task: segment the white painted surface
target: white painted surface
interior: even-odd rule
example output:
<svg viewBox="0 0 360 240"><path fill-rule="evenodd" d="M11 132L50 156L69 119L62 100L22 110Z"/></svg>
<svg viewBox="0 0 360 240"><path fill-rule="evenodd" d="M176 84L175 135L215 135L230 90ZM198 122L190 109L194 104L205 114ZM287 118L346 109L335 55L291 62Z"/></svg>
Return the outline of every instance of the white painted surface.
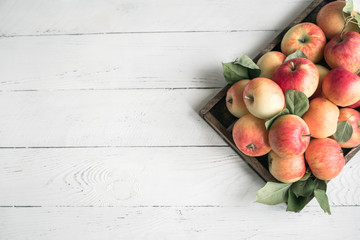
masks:
<svg viewBox="0 0 360 240"><path fill-rule="evenodd" d="M256 191L265 184L258 176L200 117L198 112L225 84L221 71L221 61L231 61L242 53L253 56L311 1L305 0L292 1L288 0L225 1L221 0L173 1L152 0L122 1L65 1L4 1L0 2L0 150L0 239L305 239L311 237L317 239L356 239L360 232L360 154L356 155L346 166L340 175L329 183L328 193L333 215L325 215L314 200L299 214L285 212L285 205L265 206L254 202Z"/></svg>

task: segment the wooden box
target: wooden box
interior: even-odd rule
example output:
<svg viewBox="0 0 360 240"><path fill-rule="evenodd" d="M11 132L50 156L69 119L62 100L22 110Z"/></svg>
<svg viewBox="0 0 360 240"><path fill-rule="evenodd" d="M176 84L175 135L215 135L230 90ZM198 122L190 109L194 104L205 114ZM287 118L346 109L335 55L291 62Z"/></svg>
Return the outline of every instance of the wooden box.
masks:
<svg viewBox="0 0 360 240"><path fill-rule="evenodd" d="M244 155L241 151L237 149L232 137L232 125L236 122L237 118L231 115L227 109L225 100L227 91L231 85L227 85L212 99L200 110L200 114L223 138L262 178L266 181L277 181L270 173L268 170L267 155L259 157L251 157ZM267 45L253 60L256 63L259 58L264 54L269 51L275 50L280 51L280 43L283 36L291 27L301 22L311 22L315 23L316 15L322 6L333 1L329 0L314 0L304 11L279 34L274 38L272 42ZM343 149L346 161L347 162L360 150L360 146L350 149Z"/></svg>

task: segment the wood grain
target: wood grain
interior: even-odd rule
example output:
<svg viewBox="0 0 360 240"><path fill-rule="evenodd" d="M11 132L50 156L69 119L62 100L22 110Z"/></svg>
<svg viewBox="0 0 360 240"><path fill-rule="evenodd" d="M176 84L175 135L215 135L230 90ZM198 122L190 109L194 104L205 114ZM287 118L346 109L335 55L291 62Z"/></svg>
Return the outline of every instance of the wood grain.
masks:
<svg viewBox="0 0 360 240"><path fill-rule="evenodd" d="M0 158L2 162L0 169L0 190L1 194L0 206L97 206L184 206L188 205L205 206L236 206L254 203L256 192L266 183L256 175L246 162L229 147L120 147L118 148L67 148L23 149L0 149ZM360 181L358 177L360 173L360 155L356 155L345 167L339 176L329 182L328 193L331 206L340 205L360 206ZM313 200L309 205L318 206L317 202Z"/></svg>
<svg viewBox="0 0 360 240"><path fill-rule="evenodd" d="M150 147L123 147L119 148L23 149L0 149L0 159L3 159L0 169L0 193L1 191L0 206L142 206L146 206L221 205L236 205L250 203L254 201L257 190L264 185L263 180L254 174L252 169L230 147Z"/></svg>
<svg viewBox="0 0 360 240"><path fill-rule="evenodd" d="M267 206L254 202L256 191L265 183L221 138L199 115L199 111L225 84L221 71L221 62L232 61L243 52L253 58L262 49L309 4L311 0L196 0L151 1L137 0L91 0L57 1L35 0L31 1L1 0L0 6L0 239L157 239L302 239L310 237L317 239L356 239L360 232L358 225L360 213L359 153L347 164L341 174L329 183L328 192L333 216L325 215L314 200L299 214L287 213L285 204Z"/></svg>
<svg viewBox="0 0 360 240"><path fill-rule="evenodd" d="M159 89L141 90L83 91L39 91L5 92L0 94L0 147L57 147L96 146L218 146L227 146L221 138L198 114L200 107L214 95L218 89L183 89L179 90Z"/></svg>
<svg viewBox="0 0 360 240"><path fill-rule="evenodd" d="M159 207L153 208L149 207L79 208L0 208L0 230L2 240L41 239L86 239L90 240L105 239L198 239L254 239L258 240L269 239L277 240L286 238L297 240L301 240L309 236L313 239L357 239L360 233L359 225L360 217L360 208L338 207L332 209L334 215L330 216L325 215L320 208L316 207L305 209L300 213L293 213L285 212L285 206L267 206L251 203L238 207Z"/></svg>
<svg viewBox="0 0 360 240"><path fill-rule="evenodd" d="M276 35L276 31L250 31L248 32L218 33L181 33L94 35L0 38L0 77L0 91L69 90L148 88L222 88L226 83L222 75L222 62L233 61L243 53L253 56Z"/></svg>
<svg viewBox="0 0 360 240"><path fill-rule="evenodd" d="M260 30L279 30L286 26L286 22L298 15L311 1L307 0L254 0L250 1L244 0L215 1L211 0L176 0L172 1L160 0L145 1L141 0L103 1L94 0L58 1L34 0L30 3L19 0L2 0L0 4L0 35L7 36L73 34L102 34L124 32L160 32L169 31L173 32L186 31L227 31Z"/></svg>

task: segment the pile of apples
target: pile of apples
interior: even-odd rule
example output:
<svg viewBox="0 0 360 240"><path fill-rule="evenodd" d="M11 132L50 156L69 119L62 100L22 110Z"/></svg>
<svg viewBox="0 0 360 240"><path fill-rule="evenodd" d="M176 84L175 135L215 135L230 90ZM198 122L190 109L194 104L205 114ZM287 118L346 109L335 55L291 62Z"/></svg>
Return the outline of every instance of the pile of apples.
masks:
<svg viewBox="0 0 360 240"><path fill-rule="evenodd" d="M316 23L304 22L291 27L282 38L281 45L281 52L275 51L267 52L258 60L257 65L261 70L260 76L252 79L241 80L232 85L227 92L226 103L229 112L238 118L232 130L233 140L240 151L249 156L260 156L268 154L270 172L279 182L290 183L298 181L304 176L308 164L313 175L317 178L323 180L329 180L337 176L341 171L345 163L342 148L352 148L360 145L360 113L356 110L360 105L360 40L359 27L351 22L345 23L342 10L345 5L345 1L336 1L326 4L317 14ZM309 108L302 116L291 114L282 115L275 119L269 128L265 127L265 122L283 111L286 107L285 93L290 90L301 91L309 100ZM344 142L338 142L333 136L337 130L338 122L346 121L351 124L352 132L351 138ZM300 57L293 58L284 62L285 58L297 50L301 50L308 58Z"/></svg>

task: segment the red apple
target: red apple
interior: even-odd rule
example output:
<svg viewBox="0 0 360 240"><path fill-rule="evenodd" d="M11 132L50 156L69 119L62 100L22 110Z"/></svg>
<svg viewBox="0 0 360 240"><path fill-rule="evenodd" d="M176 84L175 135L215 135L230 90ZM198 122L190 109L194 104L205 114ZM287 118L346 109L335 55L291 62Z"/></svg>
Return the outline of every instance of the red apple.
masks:
<svg viewBox="0 0 360 240"><path fill-rule="evenodd" d="M270 51L261 56L257 63L257 64L261 70L261 73L259 77L263 77L267 78L272 79L274 71L276 70L276 68L280 66L284 61L286 57L284 54L278 51Z"/></svg>
<svg viewBox="0 0 360 240"><path fill-rule="evenodd" d="M343 13L343 9L347 1L334 1L327 4L321 8L317 15L316 20L317 25L321 28L328 39L332 38L336 35L341 33L345 23L345 18L343 17L348 17L348 14ZM354 23L349 22L346 27L344 31L360 31L359 27Z"/></svg>
<svg viewBox="0 0 360 240"><path fill-rule="evenodd" d="M287 158L296 156L300 155L304 153L310 141L310 132L308 127L303 119L298 116L289 114L287 115L283 115L276 119L270 128L269 133L269 142L272 149L276 154L283 158Z"/></svg>
<svg viewBox="0 0 360 240"><path fill-rule="evenodd" d="M323 138L328 137L332 135L336 132L337 128L337 123L339 115L339 108L334 104L330 101L322 97L318 97L310 101L309 108L308 110L302 117L308 126L312 137L319 138Z"/></svg>
<svg viewBox="0 0 360 240"><path fill-rule="evenodd" d="M341 35L339 34L332 38L326 45L324 51L324 57L327 63L331 68L342 67L348 70L353 73L360 69L360 34L356 32L345 32Z"/></svg>
<svg viewBox="0 0 360 240"><path fill-rule="evenodd" d="M299 49L308 57L308 59L315 63L319 62L323 57L323 50L325 46L326 42L326 38L323 32L320 27L315 24L309 22L305 22L296 25L290 28L285 34L281 42L281 50L285 55L289 55Z"/></svg>
<svg viewBox="0 0 360 240"><path fill-rule="evenodd" d="M259 118L263 119L267 119L272 117L281 111L282 111L285 105L285 98L283 93L280 87L273 81L267 78L254 78L247 84L244 90L243 95L244 101L246 106L250 113Z"/></svg>
<svg viewBox="0 0 360 240"><path fill-rule="evenodd" d="M330 70L322 65L316 64L316 66L319 72L319 83L317 88L314 94L312 95L310 99L316 98L317 97L322 97L324 96L322 92L322 83L324 78Z"/></svg>
<svg viewBox="0 0 360 240"><path fill-rule="evenodd" d="M314 176L322 180L329 180L335 177L340 173L343 168L345 164L345 160L340 144L334 140L329 138L321 138L319 139L312 139L305 153L305 158Z"/></svg>
<svg viewBox="0 0 360 240"><path fill-rule="evenodd" d="M304 154L299 155L294 157L284 158L279 157L275 152L271 151L270 152L268 156L269 170L272 175L273 176L279 181L286 183L292 183L297 181L302 178L306 171L305 161L304 156Z"/></svg>
<svg viewBox="0 0 360 240"><path fill-rule="evenodd" d="M245 105L243 98L243 92L245 88L245 86L251 81L249 80L242 80L237 82L230 87L227 92L226 99L226 104L227 108L232 115L239 118L248 113L250 113L249 112Z"/></svg>
<svg viewBox="0 0 360 240"><path fill-rule="evenodd" d="M322 84L322 89L325 96L331 101L337 105L342 107L352 105L360 100L360 79L358 76L342 67L337 67L339 68L332 69L325 77Z"/></svg>
<svg viewBox="0 0 360 240"><path fill-rule="evenodd" d="M238 149L245 154L249 156L261 156L267 154L271 149L268 142L268 132L265 127L265 121L254 116L250 114L246 114L246 115L237 120L233 128L232 133L233 139Z"/></svg>
<svg viewBox="0 0 360 240"><path fill-rule="evenodd" d="M352 108L356 108L360 107L360 100L355 103L351 105L350 105L346 107Z"/></svg>
<svg viewBox="0 0 360 240"><path fill-rule="evenodd" d="M314 63L309 60L305 58L295 58L285 62L276 69L273 76L273 80L280 86L284 93L288 90L296 90L304 92L307 97L310 97L316 90L318 86L319 80L319 72L316 67Z"/></svg>
<svg viewBox="0 0 360 240"><path fill-rule="evenodd" d="M344 148L352 148L358 146L360 143L360 114L357 110L350 108L344 108L340 109L340 114L338 120L338 122L347 121L350 123L353 129L353 133L350 139L344 143L340 143L340 146Z"/></svg>

